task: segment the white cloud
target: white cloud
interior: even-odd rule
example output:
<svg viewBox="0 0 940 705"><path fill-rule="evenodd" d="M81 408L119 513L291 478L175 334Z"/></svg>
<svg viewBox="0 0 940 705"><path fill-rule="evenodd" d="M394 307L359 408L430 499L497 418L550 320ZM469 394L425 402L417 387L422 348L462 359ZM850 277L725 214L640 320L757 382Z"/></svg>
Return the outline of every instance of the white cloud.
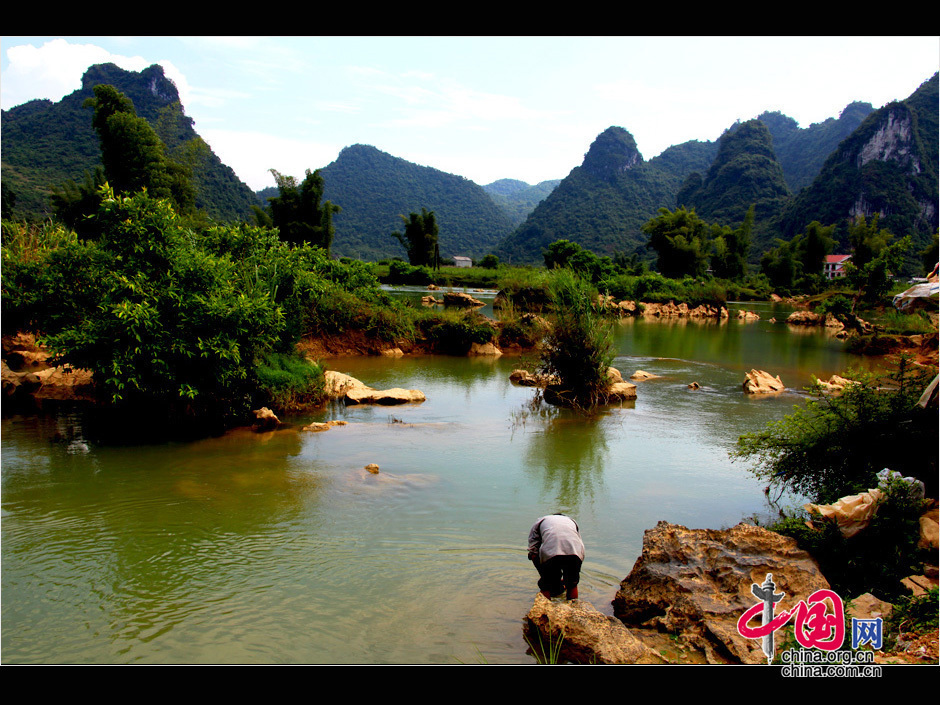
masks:
<svg viewBox="0 0 940 705"><path fill-rule="evenodd" d="M283 174L294 176L301 180L307 168L313 170L326 166L335 159L341 147L331 144L285 138L258 132L209 129L199 132L222 162L233 169L239 178L256 191L276 184L270 172L272 168Z"/></svg>
<svg viewBox="0 0 940 705"><path fill-rule="evenodd" d="M126 70L139 71L154 63L138 56L130 57L113 54L101 47L91 44L72 44L64 39L55 39L44 43L40 48L29 44L7 48L8 67L4 72L0 86L0 104L7 109L36 98L44 98L55 101L80 88L82 76L89 66L101 63L113 63ZM185 84L183 77L177 70L172 77L168 69L167 75L176 82L178 77Z"/></svg>

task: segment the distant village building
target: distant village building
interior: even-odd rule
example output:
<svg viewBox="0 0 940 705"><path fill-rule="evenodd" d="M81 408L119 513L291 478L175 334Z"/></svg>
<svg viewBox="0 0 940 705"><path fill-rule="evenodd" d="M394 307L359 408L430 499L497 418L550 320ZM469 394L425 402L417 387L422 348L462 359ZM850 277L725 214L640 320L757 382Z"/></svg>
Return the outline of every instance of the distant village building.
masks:
<svg viewBox="0 0 940 705"><path fill-rule="evenodd" d="M844 263L850 259L852 255L827 255L825 259L824 268L824 274L827 279L831 280L845 276L845 272L843 267Z"/></svg>
<svg viewBox="0 0 940 705"><path fill-rule="evenodd" d="M453 259L456 267L472 267L472 259L468 257L462 256L454 256Z"/></svg>

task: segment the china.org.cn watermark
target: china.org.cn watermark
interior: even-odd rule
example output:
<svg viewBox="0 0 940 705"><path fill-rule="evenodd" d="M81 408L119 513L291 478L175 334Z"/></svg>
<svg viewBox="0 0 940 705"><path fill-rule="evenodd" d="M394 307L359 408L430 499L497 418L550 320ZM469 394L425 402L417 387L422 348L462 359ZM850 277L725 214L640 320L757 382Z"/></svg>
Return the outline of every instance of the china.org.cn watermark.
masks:
<svg viewBox="0 0 940 705"><path fill-rule="evenodd" d="M779 654L784 676L795 677L878 677L882 675L881 667L873 664L873 651L859 649L866 644L877 650L882 646L882 618L861 619L853 618L851 629L851 651L841 649L845 638L845 619L843 603L839 595L828 589L818 590L789 610L777 612L774 605L785 597L785 592L777 593L772 574L768 574L763 585L752 583L751 592L758 601L743 613L737 623L738 634L746 638L759 640L768 664L773 662L775 655L775 633L792 620L796 641L803 649L786 649ZM759 615L761 622L759 626L749 626Z"/></svg>

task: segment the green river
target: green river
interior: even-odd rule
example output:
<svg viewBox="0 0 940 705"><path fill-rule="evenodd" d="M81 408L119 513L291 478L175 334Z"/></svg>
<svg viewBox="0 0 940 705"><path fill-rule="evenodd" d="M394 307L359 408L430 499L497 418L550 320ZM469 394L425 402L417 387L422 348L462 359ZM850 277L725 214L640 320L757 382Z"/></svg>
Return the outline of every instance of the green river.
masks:
<svg viewBox="0 0 940 705"><path fill-rule="evenodd" d="M4 663L148 664L182 663L439 664L529 664L520 624L536 593L536 572L526 558L526 535L535 518L561 510L577 518L588 550L579 595L607 614L618 586L640 554L643 532L662 519L696 528L722 528L771 511L761 483L727 456L740 434L763 429L802 401L813 374L823 378L864 362L845 353L843 342L818 329L799 333L767 319L782 312L768 304L747 304L764 319L754 323L627 320L616 325L616 366L627 377L639 368L662 378L638 383L638 400L590 419L563 410L529 410L533 389L513 386L508 379L520 358L403 357L335 358L328 364L377 388L400 387L422 389L428 401L401 407L329 407L317 413L286 419L293 427L264 435L242 430L194 442L116 447L99 446L83 437L81 415L5 416L2 422L2 659ZM749 398L740 386L751 367L779 374L790 391L771 398ZM341 419L349 423L318 434L298 430L306 422ZM369 462L381 466L377 476L362 469Z"/></svg>

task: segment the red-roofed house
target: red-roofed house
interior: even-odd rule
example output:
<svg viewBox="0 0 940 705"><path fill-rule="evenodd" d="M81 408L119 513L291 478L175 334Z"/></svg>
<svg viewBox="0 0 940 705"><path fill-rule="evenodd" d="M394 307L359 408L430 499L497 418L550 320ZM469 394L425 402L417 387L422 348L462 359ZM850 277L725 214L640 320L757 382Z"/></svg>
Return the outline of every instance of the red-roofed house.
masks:
<svg viewBox="0 0 940 705"><path fill-rule="evenodd" d="M842 265L850 259L852 255L826 255L824 266L824 274L827 279L832 279L846 276Z"/></svg>

